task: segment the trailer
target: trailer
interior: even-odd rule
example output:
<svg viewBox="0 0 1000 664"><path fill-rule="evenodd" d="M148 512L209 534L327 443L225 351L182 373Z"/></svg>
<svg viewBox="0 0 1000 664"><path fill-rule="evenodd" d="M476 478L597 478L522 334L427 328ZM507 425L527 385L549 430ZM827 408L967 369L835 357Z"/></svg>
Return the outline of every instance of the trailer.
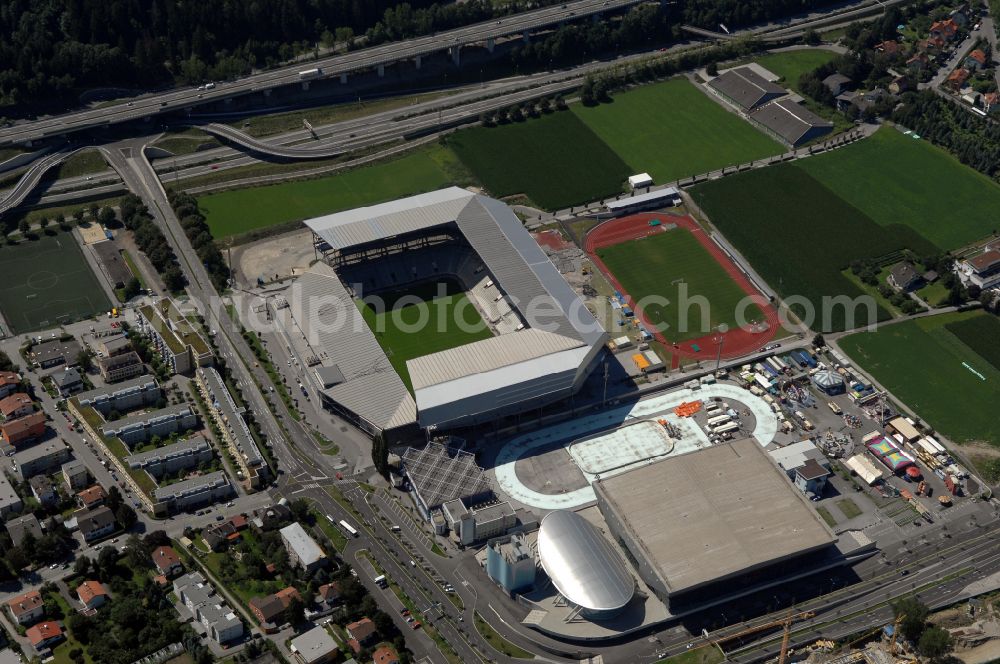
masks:
<svg viewBox="0 0 1000 664"><path fill-rule="evenodd" d="M770 359L777 367L779 370L783 371L787 369L788 367L787 363L781 358L778 356L772 356Z"/></svg>
<svg viewBox="0 0 1000 664"><path fill-rule="evenodd" d="M769 363L765 363L762 368L764 369L764 373L766 373L773 377L778 377L782 373Z"/></svg>
<svg viewBox="0 0 1000 664"><path fill-rule="evenodd" d="M712 433L716 435L723 435L735 432L739 430L739 424L735 422L729 422L728 424L724 424L714 429Z"/></svg>
<svg viewBox="0 0 1000 664"><path fill-rule="evenodd" d="M779 375L784 373L784 369L781 363L774 357L769 357L765 359L765 368L769 367L775 370Z"/></svg>
<svg viewBox="0 0 1000 664"><path fill-rule="evenodd" d="M707 422L708 427L713 428L713 429L731 421L731 416L723 414L716 416L710 418Z"/></svg>

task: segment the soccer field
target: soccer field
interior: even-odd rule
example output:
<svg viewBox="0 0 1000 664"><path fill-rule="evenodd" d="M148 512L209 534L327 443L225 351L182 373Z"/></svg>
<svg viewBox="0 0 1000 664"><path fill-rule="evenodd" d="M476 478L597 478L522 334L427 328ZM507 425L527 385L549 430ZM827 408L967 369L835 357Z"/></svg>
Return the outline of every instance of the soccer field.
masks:
<svg viewBox="0 0 1000 664"><path fill-rule="evenodd" d="M491 337L492 333L465 293L455 283L446 283L446 296L434 296L437 284L425 283L414 288L392 293L381 293L376 297L386 304L381 312L369 304L359 301L358 305L363 317L389 359L393 367L402 378L408 390L413 391L406 365L408 360ZM397 301L408 294L422 299L421 303L398 307Z"/></svg>
<svg viewBox="0 0 1000 664"><path fill-rule="evenodd" d="M462 161L482 183L490 195L500 198L522 193L537 205L549 210L559 209L620 193L631 170L619 156L571 112L562 111L517 123L494 127L478 127L459 131L448 138L448 145L453 148Z"/></svg>
<svg viewBox="0 0 1000 664"><path fill-rule="evenodd" d="M723 323L731 328L737 327L737 308L746 295L719 263L702 245L692 232L681 228L671 230L597 249L596 254L637 304L650 324L660 327L665 338L674 343L704 336L711 333L716 326ZM743 320L748 323L762 321L763 315L758 306L752 303L744 309ZM695 303L694 298L707 300L708 308Z"/></svg>
<svg viewBox="0 0 1000 664"><path fill-rule="evenodd" d="M982 174L960 163L957 159L926 141L912 138L886 126L867 139L823 155L800 161L796 164L846 201L861 210L883 227L905 223L944 251L958 248L987 236L997 227L996 210L1000 208L1000 186Z"/></svg>
<svg viewBox="0 0 1000 664"><path fill-rule="evenodd" d="M675 78L662 83L643 86L615 95L613 103L587 107L577 104L571 110L621 157L634 173L648 172L658 184L764 158L784 152L784 147L721 106L685 78Z"/></svg>
<svg viewBox="0 0 1000 664"><path fill-rule="evenodd" d="M14 334L34 331L85 318L110 309L111 305L96 276L89 267L75 238L71 234L60 233L52 235L41 235L37 241L23 241L15 246L7 245L0 248L0 277L4 286L0 291L0 307Z"/></svg>
<svg viewBox="0 0 1000 664"><path fill-rule="evenodd" d="M966 344L948 328L957 323L971 322L988 315L981 312L963 312L921 318L883 327L875 332L860 333L846 337L839 342L848 355L933 427L955 442L985 441L993 445L1000 445L1000 419L996 415L996 408L1000 401L1000 371Z"/></svg>
<svg viewBox="0 0 1000 664"><path fill-rule="evenodd" d="M387 162L359 168L319 179L295 181L280 184L221 192L198 197L198 202L214 237L219 239L257 229L382 202L462 183L462 168L454 154L442 146L435 145Z"/></svg>

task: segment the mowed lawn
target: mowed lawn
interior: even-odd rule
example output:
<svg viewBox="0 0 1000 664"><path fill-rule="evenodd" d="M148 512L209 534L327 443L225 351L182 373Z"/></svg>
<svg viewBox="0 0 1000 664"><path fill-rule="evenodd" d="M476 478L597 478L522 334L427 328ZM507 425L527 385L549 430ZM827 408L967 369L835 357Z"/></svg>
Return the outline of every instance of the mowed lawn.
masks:
<svg viewBox="0 0 1000 664"><path fill-rule="evenodd" d="M454 155L446 148L435 145L387 162L363 167L327 177L223 192L201 196L197 201L214 237L218 239L269 226L301 220L357 207L375 204L456 184L461 177L461 167Z"/></svg>
<svg viewBox="0 0 1000 664"><path fill-rule="evenodd" d="M522 194L544 209L555 210L592 201L619 193L632 170L621 158L572 112L562 111L522 122L493 127L477 127L458 132L448 138L448 144L483 185L490 195L500 197Z"/></svg>
<svg viewBox="0 0 1000 664"><path fill-rule="evenodd" d="M53 235L41 235L37 241L23 241L16 245L6 245L0 248L0 280L4 284L0 291L0 309L15 334L34 331L90 317L101 312L110 310L111 305L95 275L88 264L76 239L69 233L57 233Z"/></svg>
<svg viewBox="0 0 1000 664"><path fill-rule="evenodd" d="M801 75L814 70L818 67L830 61L838 55L834 52L820 49L806 49L767 54L754 59L755 62L781 78L780 83L789 88L796 89Z"/></svg>
<svg viewBox="0 0 1000 664"><path fill-rule="evenodd" d="M862 210L880 225L906 224L945 251L955 249L985 237L998 227L996 210L1000 209L1000 185L926 141L911 138L892 128L886 126L867 139L823 155L798 162L799 166L848 202Z"/></svg>
<svg viewBox="0 0 1000 664"><path fill-rule="evenodd" d="M791 304L794 312L817 331L832 332L867 325L872 315L879 320L887 319L889 314L872 299L872 310L863 301L848 314L848 308L829 299L844 295L855 299L864 293L841 272L855 259L880 257L905 248L913 249L918 255L934 252L933 246L907 226L885 227L877 224L860 210L843 200L795 164L789 163L751 171L705 183L691 189L692 196L711 221L742 254L765 280L785 298L796 297Z"/></svg>
<svg viewBox="0 0 1000 664"><path fill-rule="evenodd" d="M737 321L737 308L746 294L689 230L678 228L638 239L598 249L596 253L642 310L649 322L658 327L669 341L676 342L705 336L721 323L733 328L740 322L749 323L762 320L763 314L754 303L743 309L742 321ZM702 298L708 301L708 308L696 304Z"/></svg>
<svg viewBox="0 0 1000 664"><path fill-rule="evenodd" d="M685 78L676 78L665 82L641 87L615 95L612 103L589 107L577 104L571 110L619 155L635 173L648 172L658 184L772 156L784 152L785 148L715 102Z"/></svg>
<svg viewBox="0 0 1000 664"><path fill-rule="evenodd" d="M418 304L410 304L400 307L391 303L405 293L397 293L383 298L389 303L381 312L359 300L358 305L363 317L389 359L393 367L402 378L408 390L412 391L412 385L406 366L407 360L464 345L472 342L491 337L492 333L465 293L457 293L424 300Z"/></svg>
<svg viewBox="0 0 1000 664"><path fill-rule="evenodd" d="M945 327L1000 372L1000 319L995 316L984 315L982 316L974 316L948 323Z"/></svg>
<svg viewBox="0 0 1000 664"><path fill-rule="evenodd" d="M1000 371L965 344L947 328L953 325L989 315L981 312L963 312L916 319L884 327L876 331L850 335L839 342L848 355L897 397L902 400L931 426L955 442L985 441L1000 446L1000 418L996 418L996 408L1000 401ZM962 363L967 364L986 379L981 379Z"/></svg>

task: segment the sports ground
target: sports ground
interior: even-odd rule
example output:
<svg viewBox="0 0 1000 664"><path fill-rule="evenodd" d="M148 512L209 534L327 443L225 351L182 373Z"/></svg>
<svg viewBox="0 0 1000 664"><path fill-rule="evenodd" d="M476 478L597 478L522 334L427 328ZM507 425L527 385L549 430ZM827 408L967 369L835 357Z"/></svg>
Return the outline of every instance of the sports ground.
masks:
<svg viewBox="0 0 1000 664"><path fill-rule="evenodd" d="M755 288L747 277L690 217L659 214L638 214L602 223L586 236L585 250L618 291L622 293L654 337L676 356L695 357L714 356L718 349L717 325L724 324L728 330L723 335L722 357L736 357L752 351L772 338L779 331L778 313ZM704 309L697 305L684 307L684 288L688 298L701 297L708 301L708 324L702 319ZM748 324L745 328L738 327L737 306L745 299L748 303L741 318ZM667 301L648 304L643 301L658 297Z"/></svg>
<svg viewBox="0 0 1000 664"><path fill-rule="evenodd" d="M974 311L920 318L881 327L876 331L850 335L839 342L844 351L861 367L870 373L897 398L909 406L931 426L958 444L980 440L1000 447L1000 419L996 415L996 408L1000 401L1000 368L975 351L972 344L989 343L982 335L995 333L1000 324L983 322L990 314Z"/></svg>
<svg viewBox="0 0 1000 664"><path fill-rule="evenodd" d="M385 303L380 312L369 304L359 301L358 305L363 317L405 385L412 393L412 386L406 365L410 359L446 350L491 337L492 333L465 293L456 290L453 284L448 284L447 295L434 296L436 284L425 283L403 291L379 294L379 298ZM412 296L420 302L402 305L400 298Z"/></svg>
<svg viewBox="0 0 1000 664"><path fill-rule="evenodd" d="M41 235L37 241L23 241L16 246L6 245L0 249L0 279L4 285L0 292L0 308L13 334L18 334L38 330L90 317L111 307L98 280L87 263L76 240L69 234Z"/></svg>

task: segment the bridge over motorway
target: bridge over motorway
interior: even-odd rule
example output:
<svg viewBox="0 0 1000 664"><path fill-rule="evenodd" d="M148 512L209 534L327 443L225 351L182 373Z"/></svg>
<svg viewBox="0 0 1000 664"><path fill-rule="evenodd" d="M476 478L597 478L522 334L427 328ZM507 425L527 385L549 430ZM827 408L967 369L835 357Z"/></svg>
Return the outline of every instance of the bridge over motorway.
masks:
<svg viewBox="0 0 1000 664"><path fill-rule="evenodd" d="M213 89L203 90L192 87L139 97L131 101L102 108L75 112L0 129L0 146L28 143L97 127L146 119L165 113L187 110L197 106L255 93L269 94L270 89L293 84L307 86L317 79L339 78L345 83L349 74L375 69L382 75L386 66L405 60L413 60L419 69L423 57L447 50L456 64L460 63L461 48L471 44L484 43L491 52L498 39L520 34L527 38L533 31L570 21L628 8L644 0L577 0L422 37L382 45L254 74L235 81L217 84ZM322 75L305 80L299 75L303 69L320 68Z"/></svg>
<svg viewBox="0 0 1000 664"><path fill-rule="evenodd" d="M41 181L46 172L59 165L66 159L83 148L72 150L64 150L47 156L34 162L25 172L15 185L4 198L0 200L0 216L20 205L31 192Z"/></svg>

